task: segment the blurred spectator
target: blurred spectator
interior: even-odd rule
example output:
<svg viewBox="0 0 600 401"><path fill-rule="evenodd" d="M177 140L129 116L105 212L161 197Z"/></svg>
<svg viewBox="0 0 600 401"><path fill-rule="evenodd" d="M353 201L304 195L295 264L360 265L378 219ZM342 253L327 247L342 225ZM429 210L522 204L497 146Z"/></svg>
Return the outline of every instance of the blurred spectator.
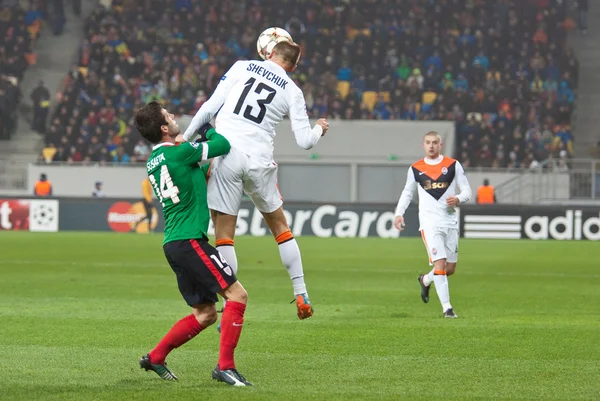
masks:
<svg viewBox="0 0 600 401"><path fill-rule="evenodd" d="M28 65L34 64L36 58L33 52L34 45L39 35L41 20L41 14L35 5L31 5L27 13L22 9L19 2L3 0L0 4L0 36L1 40L0 55L0 139L10 139L17 127L18 106L21 99L19 84Z"/></svg>
<svg viewBox="0 0 600 401"><path fill-rule="evenodd" d="M131 131L133 110L149 100L157 100L177 115L194 114L219 82L220 78L237 59L256 58L255 35L280 20L303 49L299 67L291 76L304 92L309 115L343 119L451 120L456 123L458 156L465 165L476 166L527 168L560 151L572 152L573 135L570 128L579 76L577 59L566 43L567 15L564 1L480 0L451 0L325 1L317 14L311 2L236 2L232 0L172 0L141 2L113 0L111 9L98 6L86 21L86 36L81 45L79 60L66 75L62 91L56 95L60 103L51 119L46 141L57 145L56 156L71 161L131 163L143 160L148 151Z"/></svg>
<svg viewBox="0 0 600 401"><path fill-rule="evenodd" d="M19 104L21 94L17 82L18 82L17 77L0 75L0 140L9 140L16 129L18 116L18 102Z"/></svg>
<svg viewBox="0 0 600 401"><path fill-rule="evenodd" d="M37 87L32 92L30 96L33 104L33 114L32 129L41 134L45 134L46 125L50 103L50 93L43 81L39 81Z"/></svg>
<svg viewBox="0 0 600 401"><path fill-rule="evenodd" d="M43 148L42 153L43 161L47 162L45 163L50 163L54 161L54 158L57 152L57 149L53 143L49 143L46 147Z"/></svg>
<svg viewBox="0 0 600 401"><path fill-rule="evenodd" d="M99 182L96 182L92 194L93 197L104 197L105 195L103 191L102 190L103 184L101 181L97 181Z"/></svg>
<svg viewBox="0 0 600 401"><path fill-rule="evenodd" d="M42 173L38 181L34 185L34 195L38 197L45 197L52 196L53 192L52 184L47 178L46 174Z"/></svg>
<svg viewBox="0 0 600 401"><path fill-rule="evenodd" d="M476 199L476 204L493 204L497 203L495 192L495 188L490 184L489 179L485 178L483 183L478 189Z"/></svg>

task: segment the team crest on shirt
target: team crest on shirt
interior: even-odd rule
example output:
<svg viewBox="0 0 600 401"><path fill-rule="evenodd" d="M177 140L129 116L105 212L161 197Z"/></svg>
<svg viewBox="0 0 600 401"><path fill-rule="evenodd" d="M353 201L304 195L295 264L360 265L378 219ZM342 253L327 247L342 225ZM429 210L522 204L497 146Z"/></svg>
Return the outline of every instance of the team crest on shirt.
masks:
<svg viewBox="0 0 600 401"><path fill-rule="evenodd" d="M441 170L442 175L446 175L448 173L448 169L447 167L443 167Z"/></svg>
<svg viewBox="0 0 600 401"><path fill-rule="evenodd" d="M437 254L437 249L436 248L432 248L432 254L435 255Z"/></svg>
<svg viewBox="0 0 600 401"><path fill-rule="evenodd" d="M200 145L200 143L190 142L190 144L193 148L198 149Z"/></svg>

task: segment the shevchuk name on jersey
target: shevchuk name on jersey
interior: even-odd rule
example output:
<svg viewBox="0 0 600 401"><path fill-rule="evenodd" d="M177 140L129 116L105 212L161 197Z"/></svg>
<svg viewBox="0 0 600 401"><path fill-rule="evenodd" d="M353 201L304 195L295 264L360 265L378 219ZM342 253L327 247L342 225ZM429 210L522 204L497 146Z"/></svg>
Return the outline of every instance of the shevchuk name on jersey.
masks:
<svg viewBox="0 0 600 401"><path fill-rule="evenodd" d="M299 146L304 149L310 149L318 142L324 131L318 124L311 128L302 91L287 75L286 71L279 65L271 61L242 60L235 63L226 73L210 98L198 111L183 135L186 141L193 140L196 129L210 121L216 113L216 126L221 134L227 138L233 147L247 154L255 156L272 157L276 125L289 115L293 132Z"/></svg>

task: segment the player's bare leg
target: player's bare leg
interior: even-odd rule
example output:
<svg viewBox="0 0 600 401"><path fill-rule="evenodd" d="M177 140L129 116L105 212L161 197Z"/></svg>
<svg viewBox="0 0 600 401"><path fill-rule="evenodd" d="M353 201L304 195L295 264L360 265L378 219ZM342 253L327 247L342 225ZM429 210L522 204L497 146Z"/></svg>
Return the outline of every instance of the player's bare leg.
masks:
<svg viewBox="0 0 600 401"><path fill-rule="evenodd" d="M248 298L248 294L239 281L237 281L225 289L221 294L227 301L223 314L221 322L220 349L218 363L212 373L212 379L223 382L233 386L249 386L253 385L249 382L237 371L234 359L234 352L240 337L243 325L245 311Z"/></svg>
<svg viewBox="0 0 600 401"><path fill-rule="evenodd" d="M453 263L447 262L445 272L446 270L446 276L450 276L455 273L457 263Z"/></svg>
<svg viewBox="0 0 600 401"><path fill-rule="evenodd" d="M199 304L193 306L191 314L178 321L152 351L140 359L139 363L141 368L147 371L152 370L160 377L165 380L173 381L178 380L177 376L168 368L165 360L167 356L172 350L181 346L193 338L206 328L214 323L217 319L216 308L214 304Z"/></svg>
<svg viewBox="0 0 600 401"><path fill-rule="evenodd" d="M238 268L237 258L234 246L234 242L235 230L237 222L237 216L227 214L214 210L210 210L212 222L215 228L215 236L216 240L215 247L223 256L235 274L237 274ZM223 298L223 310L227 301ZM220 324L217 329L220 330Z"/></svg>
<svg viewBox="0 0 600 401"><path fill-rule="evenodd" d="M271 213L262 213L266 223L278 244L281 259L287 270L293 285L294 293L297 309L297 314L300 319L310 318L313 314L313 309L310 303L306 288L300 251L297 243L288 226L282 207Z"/></svg>
<svg viewBox="0 0 600 401"><path fill-rule="evenodd" d="M443 309L444 317L449 318L454 318L458 317L454 312L452 307L450 303L450 299L446 269L447 267L446 258L434 261L433 280L437 294Z"/></svg>

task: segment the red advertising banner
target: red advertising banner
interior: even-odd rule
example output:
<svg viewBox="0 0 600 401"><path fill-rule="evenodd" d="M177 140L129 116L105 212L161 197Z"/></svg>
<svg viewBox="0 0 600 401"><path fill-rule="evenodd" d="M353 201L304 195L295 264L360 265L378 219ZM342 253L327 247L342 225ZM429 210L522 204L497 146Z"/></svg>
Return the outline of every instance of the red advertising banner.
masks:
<svg viewBox="0 0 600 401"><path fill-rule="evenodd" d="M15 231L17 230L53 232L58 231L59 205L58 200L24 199L0 199L0 230Z"/></svg>

